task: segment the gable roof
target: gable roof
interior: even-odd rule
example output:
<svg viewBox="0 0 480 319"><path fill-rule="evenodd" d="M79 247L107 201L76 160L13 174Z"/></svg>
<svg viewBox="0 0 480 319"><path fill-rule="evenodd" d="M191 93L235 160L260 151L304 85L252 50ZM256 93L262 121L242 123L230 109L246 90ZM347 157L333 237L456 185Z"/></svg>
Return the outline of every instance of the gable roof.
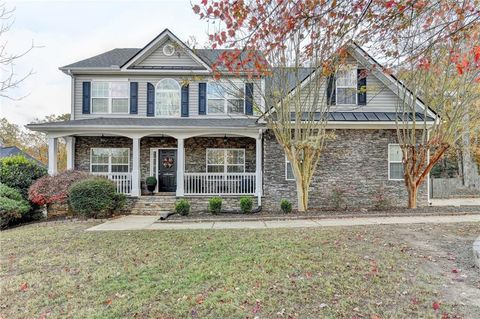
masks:
<svg viewBox="0 0 480 319"><path fill-rule="evenodd" d="M121 66L122 69L126 69L135 64L135 62L140 61L157 49L159 44L165 39L169 39L177 43L180 47L184 49L187 54L194 60L198 63L203 66L208 70L211 71L211 67L204 61L199 57L182 41L173 34L169 29L165 29L138 52L124 63Z"/></svg>

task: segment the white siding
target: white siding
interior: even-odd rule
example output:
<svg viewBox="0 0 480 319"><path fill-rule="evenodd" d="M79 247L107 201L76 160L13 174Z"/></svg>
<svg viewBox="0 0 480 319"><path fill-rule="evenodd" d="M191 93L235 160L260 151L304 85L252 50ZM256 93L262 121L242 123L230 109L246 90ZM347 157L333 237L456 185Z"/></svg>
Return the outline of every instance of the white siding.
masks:
<svg viewBox="0 0 480 319"><path fill-rule="evenodd" d="M168 41L163 43L158 46L147 56L141 61L135 63L135 65L142 66L183 66L198 67L202 66L189 55L184 49L179 47L175 43ZM163 46L169 43L174 44L176 47L175 53L171 56L168 56L163 53Z"/></svg>
<svg viewBox="0 0 480 319"><path fill-rule="evenodd" d="M185 77L173 76L151 76L147 75L137 76L129 76L125 75L119 76L113 76L77 76L75 79L74 103L75 119L82 119L100 117L146 117L147 103L147 83L151 83L155 86L161 79L168 78L173 78L181 83L185 81L189 82L189 117L193 117L198 116L198 109L199 83L203 82L207 82L214 79L212 77L184 76ZM106 79L112 80L119 79L123 80L127 79L131 82L138 82L138 114L106 114L82 114L82 86L84 81L90 81L95 80ZM260 84L254 84L254 95L255 103L259 103L263 94L259 94Z"/></svg>

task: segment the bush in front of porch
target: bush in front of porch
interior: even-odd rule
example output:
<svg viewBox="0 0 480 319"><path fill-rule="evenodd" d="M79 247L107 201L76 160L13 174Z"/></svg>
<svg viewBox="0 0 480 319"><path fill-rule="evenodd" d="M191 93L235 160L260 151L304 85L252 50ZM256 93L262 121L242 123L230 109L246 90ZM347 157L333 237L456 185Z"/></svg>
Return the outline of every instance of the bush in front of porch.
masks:
<svg viewBox="0 0 480 319"><path fill-rule="evenodd" d="M98 218L109 217L115 210L120 209L125 205L126 199L125 195L116 192L116 187L114 183L108 179L95 177L97 178L91 178L77 182L69 188L69 203L74 212L88 218Z"/></svg>

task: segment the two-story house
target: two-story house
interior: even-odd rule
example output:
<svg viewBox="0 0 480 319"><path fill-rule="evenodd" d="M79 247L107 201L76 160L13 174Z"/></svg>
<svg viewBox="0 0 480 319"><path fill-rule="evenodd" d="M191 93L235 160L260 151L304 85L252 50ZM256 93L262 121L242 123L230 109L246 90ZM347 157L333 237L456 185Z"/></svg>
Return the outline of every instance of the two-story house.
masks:
<svg viewBox="0 0 480 319"><path fill-rule="evenodd" d="M195 202L216 195L237 201L238 195L254 195L258 204L268 209L277 209L281 199L286 198L296 202L294 175L282 149L259 115L266 107L260 91L268 79L250 80L245 76L225 73L219 81L214 78L212 68L222 50L190 49L169 30L165 30L143 48L120 48L59 68L71 77L71 121L28 125L29 129L46 133L49 141L49 174L56 174L57 140L64 138L67 144L67 168L82 170L107 177L115 182L119 191L136 198L145 194L145 179L150 175L158 178L156 193L167 196L186 197ZM405 205L407 196L403 181L401 151L396 143L395 110L399 97L396 89L401 84L393 77L372 66L378 64L360 48L353 45L349 53L357 68L336 76L336 102L329 115L328 129L335 130L336 139L327 145L312 183L310 194L312 207L329 206L328 200L333 187L348 187L350 191L348 201L351 205L370 206L378 188L383 187L395 205ZM376 94L367 98L368 90L352 99L345 88L358 86L357 69L370 68L374 70L361 84L376 87ZM426 205L429 198L426 185L419 192L419 205ZM418 108L426 108L419 100Z"/></svg>

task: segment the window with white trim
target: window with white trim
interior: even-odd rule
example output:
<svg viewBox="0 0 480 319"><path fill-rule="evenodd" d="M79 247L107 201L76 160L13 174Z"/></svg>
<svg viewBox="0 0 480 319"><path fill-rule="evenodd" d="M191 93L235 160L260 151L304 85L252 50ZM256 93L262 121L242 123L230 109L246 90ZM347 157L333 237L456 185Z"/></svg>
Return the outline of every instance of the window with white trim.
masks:
<svg viewBox="0 0 480 319"><path fill-rule="evenodd" d="M289 161L287 156L285 154L285 180L295 180L295 179L292 166L290 161Z"/></svg>
<svg viewBox="0 0 480 319"><path fill-rule="evenodd" d="M208 173L245 173L245 149L224 149L210 148L206 150L206 169Z"/></svg>
<svg viewBox="0 0 480 319"><path fill-rule="evenodd" d="M91 104L91 108L92 114L106 114L110 113L117 114L129 114L129 81L123 81L114 82L104 81L92 81Z"/></svg>
<svg viewBox="0 0 480 319"><path fill-rule="evenodd" d="M336 73L336 105L357 105L357 69L353 67L347 67L346 69L340 70Z"/></svg>
<svg viewBox="0 0 480 319"><path fill-rule="evenodd" d="M238 84L231 83L209 82L207 86L207 113L212 115L217 114L245 114L245 87L244 83L236 83Z"/></svg>
<svg viewBox="0 0 480 319"><path fill-rule="evenodd" d="M155 92L155 96L156 116L180 116L181 100L181 87L178 81L170 78L166 78L168 79L163 79L157 84Z"/></svg>
<svg viewBox="0 0 480 319"><path fill-rule="evenodd" d="M125 173L129 172L130 152L130 148L91 148L91 166L90 171L93 173Z"/></svg>
<svg viewBox="0 0 480 319"><path fill-rule="evenodd" d="M389 144L388 147L388 154L389 176L389 180L403 180L404 178L404 169L403 162L402 160L403 156L401 148L399 144Z"/></svg>

